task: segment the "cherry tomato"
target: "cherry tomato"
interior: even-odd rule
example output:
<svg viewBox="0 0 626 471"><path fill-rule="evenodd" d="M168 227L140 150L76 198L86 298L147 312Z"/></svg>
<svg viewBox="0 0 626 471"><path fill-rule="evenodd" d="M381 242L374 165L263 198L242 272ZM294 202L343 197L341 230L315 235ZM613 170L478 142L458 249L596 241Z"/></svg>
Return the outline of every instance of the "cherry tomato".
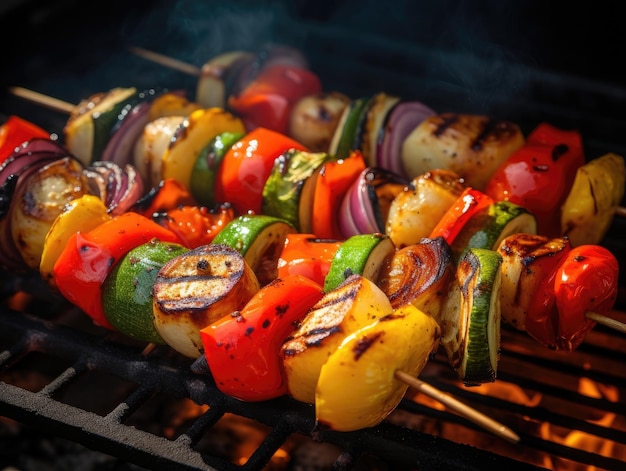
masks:
<svg viewBox="0 0 626 471"><path fill-rule="evenodd" d="M557 271L554 281L554 288L558 313L558 320L555 324L555 336L557 348L570 351L578 347L588 332L595 326L595 322L586 317L586 312L592 312L604 314L613 308L617 298L618 288L619 264L614 255L604 247L596 245L582 245L572 249Z"/></svg>
<svg viewBox="0 0 626 471"><path fill-rule="evenodd" d="M172 242L182 244L178 236L150 219L135 212L127 212L102 223L86 233L76 232L70 237L67 244L55 262L53 269L54 281L61 294L70 302L80 308L93 319L94 323L103 327L115 330L105 316L102 301L102 285L115 264L130 250L155 238L163 242Z"/></svg>
<svg viewBox="0 0 626 471"><path fill-rule="evenodd" d="M303 97L320 93L322 88L319 78L312 72L304 68L285 65L273 65L262 70L256 79L249 84L239 95L229 97L228 106L241 117L249 131L261 126L288 135L292 108Z"/></svg>
<svg viewBox="0 0 626 471"><path fill-rule="evenodd" d="M463 227L473 216L494 203L493 199L484 193L470 187L466 187L461 194L440 220L430 234L429 238L443 237L450 246Z"/></svg>
<svg viewBox="0 0 626 471"><path fill-rule="evenodd" d="M311 217L312 225L312 232L318 237L328 239L342 239L343 235L339 223L341 202L347 191L360 174L367 167L361 151L355 150L346 158L327 162L322 165L315 184Z"/></svg>
<svg viewBox="0 0 626 471"><path fill-rule="evenodd" d="M42 138L49 139L51 134L35 124L13 115L11 115L0 127L0 165L14 152L17 147L33 138Z"/></svg>
<svg viewBox="0 0 626 471"><path fill-rule="evenodd" d="M282 361L279 351L286 338L293 332L295 325L315 303L321 299L323 292L321 285L297 274L283 278L278 278L261 288L248 302L242 310L219 320L200 331L206 358L217 387L224 393L245 401L260 401L274 398L287 394L287 385Z"/></svg>
<svg viewBox="0 0 626 471"><path fill-rule="evenodd" d="M172 231L180 238L183 246L191 249L211 243L219 231L231 221L235 218L235 212L230 204L224 203L212 209L202 206L180 206L164 212L160 212L153 214L153 219L160 225Z"/></svg>
<svg viewBox="0 0 626 471"><path fill-rule="evenodd" d="M261 213L263 187L271 172L274 160L284 152L293 148L307 151L305 147L283 134L265 128L259 127L247 134L241 139L232 145L225 155L217 172L215 183L215 201L220 202L228 202L232 204L238 214L244 214L250 211L257 214Z"/></svg>
<svg viewBox="0 0 626 471"><path fill-rule="evenodd" d="M289 275L300 275L312 280L323 286L325 277L328 273L333 257L343 242L339 240L325 239L321 239L312 234L294 233L287 235L282 251L278 260L278 278L284 278Z"/></svg>
<svg viewBox="0 0 626 471"><path fill-rule="evenodd" d="M524 207L537 217L538 233L553 237L560 236L560 209L573 183L577 169L585 163L582 139L577 131L559 129L547 123L542 123L529 135L524 145L516 151L496 170L485 188L485 192L496 201L510 201Z"/></svg>

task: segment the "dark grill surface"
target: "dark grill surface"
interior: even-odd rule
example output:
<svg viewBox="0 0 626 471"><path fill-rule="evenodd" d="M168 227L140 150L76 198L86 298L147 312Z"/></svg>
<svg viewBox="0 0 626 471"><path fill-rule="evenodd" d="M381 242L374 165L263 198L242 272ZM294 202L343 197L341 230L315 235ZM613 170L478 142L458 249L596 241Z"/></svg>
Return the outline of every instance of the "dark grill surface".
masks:
<svg viewBox="0 0 626 471"><path fill-rule="evenodd" d="M307 446L331 445L328 469L471 469L583 469L575 465L614 470L623 470L626 457L625 373L626 343L623 336L599 325L575 353L550 352L523 334L504 328L497 383L476 388L462 388L442 355L431 360L420 378L513 428L523 439L516 446L493 436L411 391L387 421L373 429L344 434L316 428L312 407L286 398L262 403L244 403L223 395L215 388L202 360L192 363L164 346L145 352L145 346L91 325L86 316L47 289L37 275L21 277L0 273L0 418L12 419L32 429L63 438L131 464L151 469L321 469L294 464L271 468L284 453L295 457ZM583 12L565 25L550 22L550 9L535 17L531 2L511 11L496 2L477 2L472 10L459 12L455 2L441 2L439 7L399 1L384 9L381 2L203 2L136 2L132 7L116 0L95 8L90 2L41 2L33 0L7 3L2 9L2 39L7 49L0 85L0 113L19 115L59 133L67 117L4 93L11 84L23 86L74 103L94 93L118 86L185 88L193 95L196 79L129 54L130 46L142 46L197 65L221 51L241 48L252 49L264 41L284 42L302 48L327 90L339 90L352 97L382 91L425 102L436 110L482 113L515 121L527 132L541 121L581 130L589 158L612 151L626 156L626 89L617 75L602 76L605 51L599 47L611 27L583 50L578 35L567 44L558 32L573 31L565 26L577 24L577 31L590 31ZM626 265L623 219L618 218L603 243ZM526 42L507 31L507 22L527 27ZM624 322L624 276L622 272L620 297L614 317ZM587 452L585 440L599 445ZM541 36L551 25L559 30ZM22 32L18 37L11 32L16 25ZM0 447L7 459L16 457Z"/></svg>

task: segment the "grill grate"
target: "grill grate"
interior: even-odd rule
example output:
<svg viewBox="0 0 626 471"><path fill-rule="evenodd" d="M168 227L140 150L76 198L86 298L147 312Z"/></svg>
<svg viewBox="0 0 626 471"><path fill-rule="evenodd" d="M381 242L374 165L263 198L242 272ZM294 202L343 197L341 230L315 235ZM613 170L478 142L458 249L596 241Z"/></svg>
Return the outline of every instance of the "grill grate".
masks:
<svg viewBox="0 0 626 471"><path fill-rule="evenodd" d="M250 470L263 468L281 449L295 450L292 442L330 443L338 450L332 469L438 469L481 470L496 465L519 470L580 464L610 470L623 470L626 457L626 417L622 403L626 395L625 346L624 337L598 325L578 350L569 354L541 350L530 337L504 328L498 382L506 391L462 387L442 355L429 362L421 378L513 428L523 440L516 446L490 436L466 420L416 396L408 395L388 420L374 429L349 433L316 430L312 407L285 398L257 404L243 403L220 393L212 383L201 360L194 364L163 347L144 355L144 347L91 326L82 314L47 291L40 280L0 272L0 415L51 433L149 469L197 469ZM293 43L303 49L328 90L339 90L354 98L380 90L423 101L436 109L485 113L513 120L527 131L541 121L581 129L590 158L611 150L626 156L625 88L564 73L537 70L494 55L472 55L409 42L400 35L386 35L364 22L360 28L337 21L317 21L321 16L300 17L297 24L279 15L265 27L272 40ZM33 0L23 3L40 13L21 24L34 30L14 52L1 79L8 85L21 85L73 102L95 92L127 84L143 88L155 86L194 88L194 79L143 61L126 53L128 46L144 46L198 64L221 48L253 47L255 36L233 38L227 47L212 29L220 20L209 20L205 31L183 30L166 21L171 10L160 10L158 20L148 13L151 2L138 2L134 9L115 1L96 23L73 24L66 13L80 2L65 1L54 10ZM220 448L218 431L230 417L259 425L262 437L243 462L231 458L231 450ZM53 130L60 130L67 117L3 95L1 112L19 114ZM165 431L162 404L191 405L204 406ZM626 220L618 219L603 243L624 262L626 249L622 237ZM578 443L563 440L581 432L613 449L610 453L585 451ZM33 298L23 312L14 311L6 301L20 290ZM22 385L18 377L36 372L34 384ZM615 317L626 322L623 293ZM587 381L597 385L598 391L582 392ZM528 403L509 395L508 390L528 396ZM203 35L215 43L193 42ZM75 37L55 34L70 29ZM153 2L155 13L165 2ZM13 15L0 26L17 21ZM16 15L23 21L26 7ZM91 18L91 12L84 12L78 17ZM101 399L90 404L90 394ZM180 8L195 3L180 1ZM626 286L623 269L620 285ZM189 10L182 13L190 21Z"/></svg>
<svg viewBox="0 0 626 471"><path fill-rule="evenodd" d="M327 441L345 449L333 469L350 469L363 454L371 454L387 462L410 468L425 467L429 469L485 469L488 465L509 466L513 469L539 469L534 466L518 462L487 452L391 424L384 424L372 430L343 434L330 431L314 431L314 418L309 407L286 399L257 404L243 403L220 393L205 374L205 367L200 360L195 365L171 363L161 355L144 357L136 346L125 346L94 335L54 324L25 313L6 309L0 311L1 338L4 350L0 356L0 365L5 369L16 368L28 353L35 352L62 358L71 364L40 389L33 391L0 381L0 414L28 425L44 429L92 448L151 469L236 469L261 469L290 435L295 433L312 434L316 440ZM226 412L252 419L271 427L271 432L242 467L229 462L220 457L197 451L196 446L201 438ZM209 404L208 410L192 422L186 430L175 438L169 439L124 424L140 406L156 393L166 393L175 398L187 397L199 404ZM140 386L105 414L89 411L54 398L55 393L72 386L85 372L104 371ZM406 401L399 407L412 413L427 413L431 409ZM437 412L436 419L457 423L465 422L449 413ZM119 395L113 387L99 392L103 395ZM456 392L441 382L440 387Z"/></svg>
<svg viewBox="0 0 626 471"><path fill-rule="evenodd" d="M520 434L522 441L516 448L516 460L505 456L513 446L486 435L465 419L427 404L405 398L389 421L371 430L348 433L317 430L311 408L286 398L265 403L245 403L221 394L214 386L201 359L193 363L160 346L148 355L142 354L143 345L128 343L109 332L91 331L80 326L83 314L59 301L52 315L60 315L61 323L8 308L0 309L0 366L4 369L0 379L0 414L31 426L45 430L89 447L150 469L261 469L294 433L309 436L315 440L331 443L344 450L334 463L334 469L352 469L367 456L408 469L485 469L487 465L509 466L515 469L539 469L535 455L544 455L612 470L623 469L623 461L562 444L539 434L541 422L562 430L577 430L623 447L626 443L626 431L613 425L625 419L622 405L606 398L596 398L581 394L571 384L584 377L603 385L614 385L623 398L625 379L622 369L616 367L624 353L624 346L611 348L622 341L614 332L598 327L576 353L561 355L551 351L542 356L526 336L505 329L498 383L515 385L528 393L540 392L545 402L529 405L459 386L444 357L436 356L422 373L422 379L509 425ZM244 464L229 461L227 457L202 449L201 440L225 414L232 414L263 424L268 430L267 435ZM174 401L184 398L209 407L171 438L136 427L134 414L157 394L165 394ZM63 391L84 388L81 378L100 371L132 385L120 388L119 381L98 381L106 386L97 394L110 398L110 404L100 410L74 404ZM20 368L35 353L37 364L46 364L46 358L60 364L36 390L30 390L10 383L10 372ZM465 429L484 436L480 445L466 445L446 439L446 427ZM610 425L599 425L570 410L592 410L597 415L613 414L621 418ZM407 428L423 418L437 423L439 436ZM30 279L24 286L37 286ZM556 401L558 409L550 405Z"/></svg>

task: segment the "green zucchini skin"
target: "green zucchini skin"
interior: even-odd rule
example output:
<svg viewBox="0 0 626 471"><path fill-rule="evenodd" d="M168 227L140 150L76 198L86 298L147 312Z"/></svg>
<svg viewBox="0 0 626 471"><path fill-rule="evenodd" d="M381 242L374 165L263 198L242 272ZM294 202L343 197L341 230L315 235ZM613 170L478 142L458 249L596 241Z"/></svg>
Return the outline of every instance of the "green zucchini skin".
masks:
<svg viewBox="0 0 626 471"><path fill-rule="evenodd" d="M492 204L469 220L452 243L452 250L457 260L460 260L467 251L472 248L481 248L495 250L507 236L517 233L537 234L537 224L535 216L525 208L509 201L499 201Z"/></svg>
<svg viewBox="0 0 626 471"><path fill-rule="evenodd" d="M329 271L324 282L324 291L328 292L336 288L351 275L358 274L376 283L379 275L388 258L392 256L396 247L387 235L380 233L360 234L349 237L343 242L333 257Z"/></svg>
<svg viewBox="0 0 626 471"><path fill-rule="evenodd" d="M495 381L500 351L500 336L501 316L500 291L502 280L502 256L497 252L489 249L471 248L466 252L457 265L456 281L451 290L442 315L442 345L447 353L449 362L465 385L472 386Z"/></svg>
<svg viewBox="0 0 626 471"><path fill-rule="evenodd" d="M301 232L302 228L300 217L300 208L304 185L308 178L324 163L334 159L328 154L324 152L313 153L295 149L291 149L277 157L263 189L262 213L268 215L285 219Z"/></svg>
<svg viewBox="0 0 626 471"><path fill-rule="evenodd" d="M237 251L241 254L257 276L260 283L264 286L277 277L277 266L278 260L288 234L297 232L294 226L285 219L263 214L251 214L239 216L227 224L214 238L212 244L225 245Z"/></svg>
<svg viewBox="0 0 626 471"><path fill-rule="evenodd" d="M374 97L367 95L366 97L358 98L352 101L345 109L336 130L330 145L329 153L338 159L349 157L350 151L361 148L362 136L367 113Z"/></svg>

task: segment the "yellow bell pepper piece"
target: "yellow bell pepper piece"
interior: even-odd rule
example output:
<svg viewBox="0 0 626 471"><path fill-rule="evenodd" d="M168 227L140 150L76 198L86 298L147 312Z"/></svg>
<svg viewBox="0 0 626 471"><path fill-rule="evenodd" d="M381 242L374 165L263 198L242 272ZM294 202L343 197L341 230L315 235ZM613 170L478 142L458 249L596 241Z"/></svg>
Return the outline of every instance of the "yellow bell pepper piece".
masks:
<svg viewBox="0 0 626 471"><path fill-rule="evenodd" d="M54 220L45 238L39 269L41 276L54 288L53 267L60 254L67 244L70 237L77 232L87 232L111 218L104 203L100 198L93 195L84 195L69 202L61 213Z"/></svg>
<svg viewBox="0 0 626 471"><path fill-rule="evenodd" d="M167 92L155 97L153 101L150 104L148 115L148 121L153 121L161 117L172 116L188 116L194 111L201 109L201 106L197 103L190 101L186 96L171 92Z"/></svg>
<svg viewBox="0 0 626 471"><path fill-rule="evenodd" d="M315 390L322 366L347 335L379 318L390 314L393 310L387 297L374 283L361 275L353 274L335 289L326 293L316 305L311 308L297 329L283 345L281 351L286 374L289 394L297 400L313 404L315 400Z"/></svg>
<svg viewBox="0 0 626 471"><path fill-rule="evenodd" d="M409 304L399 308L389 315L348 335L322 367L317 385L315 401L317 422L339 431L351 431L377 425L394 410L408 389L408 385L395 377L396 371L400 370L414 377L418 376L439 345L440 329L436 321L430 316Z"/></svg>
<svg viewBox="0 0 626 471"><path fill-rule="evenodd" d="M163 156L161 172L163 180L171 177L183 184L186 188L190 188L192 170L199 154L212 139L223 132L245 133L246 129L242 121L236 116L221 108L213 107L214 108L199 109L191 113L178 129L171 144Z"/></svg>
<svg viewBox="0 0 626 471"><path fill-rule="evenodd" d="M561 226L562 234L568 236L573 247L585 244L598 244L607 232L612 222L616 208L620 205L624 196L626 176L626 169L623 157L614 153L609 153L590 161L578 169L573 185L561 211Z"/></svg>

